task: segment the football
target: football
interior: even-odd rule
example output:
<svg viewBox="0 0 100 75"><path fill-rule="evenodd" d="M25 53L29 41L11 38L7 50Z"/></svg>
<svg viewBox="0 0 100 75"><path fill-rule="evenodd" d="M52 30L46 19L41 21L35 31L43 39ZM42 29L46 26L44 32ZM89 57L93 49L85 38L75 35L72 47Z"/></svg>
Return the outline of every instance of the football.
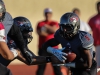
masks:
<svg viewBox="0 0 100 75"><path fill-rule="evenodd" d="M75 60L76 56L76 54L72 52L68 52L68 54L67 52L68 56L66 56L67 60L67 62L71 62Z"/></svg>

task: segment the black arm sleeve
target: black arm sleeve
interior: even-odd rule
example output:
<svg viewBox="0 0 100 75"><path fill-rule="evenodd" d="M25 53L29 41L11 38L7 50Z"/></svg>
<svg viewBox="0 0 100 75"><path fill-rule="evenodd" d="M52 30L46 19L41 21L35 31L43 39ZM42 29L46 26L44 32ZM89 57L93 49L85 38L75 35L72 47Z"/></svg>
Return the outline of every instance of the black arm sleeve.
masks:
<svg viewBox="0 0 100 75"><path fill-rule="evenodd" d="M12 25L12 26L8 34L9 37L14 40L14 41L18 47L22 52L22 53L26 51L27 48L26 48L24 40L21 32L18 26L16 25Z"/></svg>
<svg viewBox="0 0 100 75"><path fill-rule="evenodd" d="M47 47L51 46L52 47L56 46L61 43L58 42L60 41L58 41L54 38L53 38L49 40L43 44L42 49L47 50Z"/></svg>

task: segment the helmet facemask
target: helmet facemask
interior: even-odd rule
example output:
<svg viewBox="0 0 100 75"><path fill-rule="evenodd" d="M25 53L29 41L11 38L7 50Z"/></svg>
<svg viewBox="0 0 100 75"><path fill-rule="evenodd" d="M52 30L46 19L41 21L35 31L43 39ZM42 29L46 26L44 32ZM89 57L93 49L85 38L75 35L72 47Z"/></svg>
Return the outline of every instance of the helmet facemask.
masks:
<svg viewBox="0 0 100 75"><path fill-rule="evenodd" d="M79 18L76 14L69 12L70 13L66 13L63 15L62 16L60 20L60 28L61 34L64 38L71 39L78 33L80 26L80 19Z"/></svg>
<svg viewBox="0 0 100 75"><path fill-rule="evenodd" d="M32 32L23 32L22 35L23 33L23 37L26 43L28 44L32 41L33 37L32 36Z"/></svg>
<svg viewBox="0 0 100 75"><path fill-rule="evenodd" d="M71 39L76 33L77 35L78 29L76 25L74 28L74 26L70 24L71 25L62 25L61 23L60 28L61 34L62 34L64 38Z"/></svg>

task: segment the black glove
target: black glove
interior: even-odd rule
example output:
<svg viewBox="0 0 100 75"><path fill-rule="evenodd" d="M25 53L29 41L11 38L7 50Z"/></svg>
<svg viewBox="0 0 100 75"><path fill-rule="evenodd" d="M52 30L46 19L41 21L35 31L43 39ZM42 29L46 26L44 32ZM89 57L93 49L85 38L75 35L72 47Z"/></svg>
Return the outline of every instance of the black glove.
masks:
<svg viewBox="0 0 100 75"><path fill-rule="evenodd" d="M33 58L35 57L35 55L32 51L28 50L26 50L23 52L22 53L24 57L28 62L30 64L34 63L33 62Z"/></svg>

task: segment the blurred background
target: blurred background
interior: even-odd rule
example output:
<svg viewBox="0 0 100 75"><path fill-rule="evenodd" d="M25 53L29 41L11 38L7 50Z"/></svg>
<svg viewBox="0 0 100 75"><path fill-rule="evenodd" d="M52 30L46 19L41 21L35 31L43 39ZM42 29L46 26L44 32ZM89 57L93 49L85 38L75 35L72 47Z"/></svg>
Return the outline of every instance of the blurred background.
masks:
<svg viewBox="0 0 100 75"><path fill-rule="evenodd" d="M71 10L74 8L79 8L81 12L81 19L86 22L88 22L89 19L96 14L96 5L95 5L97 1L100 1L98 0L4 0L7 11L8 12L12 15L13 18L17 16L24 16L28 18L31 22L34 29L33 36L34 39L33 40L29 45L30 50L31 50L36 54L37 54L38 40L38 38L36 32L36 27L38 22L44 19L43 12L45 8L51 8L53 12L53 20L55 20L59 22L61 15L67 12L73 11ZM36 71L37 67L38 66L24 66L24 64L17 60L16 60L12 62L10 66L8 66L12 71L14 75L35 75L34 71L35 72ZM51 71L49 70L49 72L45 71L49 74L45 74L48 75L50 74L48 73L50 72L51 74L50 75L53 74L51 67L49 67L51 66L47 67L51 69ZM20 73L20 74L16 74L16 73ZM23 70L22 74L21 72ZM16 69L18 70L13 70ZM21 70L19 69L23 69ZM25 69L27 70L24 70ZM19 70L21 71L18 71ZM31 72L28 72L29 71Z"/></svg>

